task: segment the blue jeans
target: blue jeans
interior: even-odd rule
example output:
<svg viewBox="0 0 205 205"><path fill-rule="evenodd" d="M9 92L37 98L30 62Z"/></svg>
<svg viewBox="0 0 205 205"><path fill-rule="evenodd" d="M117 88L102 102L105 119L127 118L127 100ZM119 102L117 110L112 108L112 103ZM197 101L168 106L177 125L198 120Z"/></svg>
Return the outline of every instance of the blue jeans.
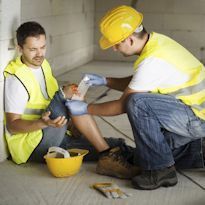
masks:
<svg viewBox="0 0 205 205"><path fill-rule="evenodd" d="M67 129L67 125L63 126L65 127L59 128L48 127L42 130L43 132L43 136L41 141L30 156L29 161L40 162L44 162L44 158L43 157L47 152L49 147L53 146L57 146L61 147L65 149L74 148L86 149L89 150L89 154L86 155L84 159L86 160L93 161L98 159L99 155L93 146L82 136L81 137L69 136L66 133ZM68 112L64 104L65 100L62 95L60 91L57 91L54 96L46 110L51 112L51 114L50 118L53 119L57 118L59 116L65 116L69 120L70 116L69 118ZM134 152L132 147L126 145L124 139L116 138L105 138L110 147L114 147L118 146L122 147L122 148L126 154L127 159L132 159L133 155Z"/></svg>
<svg viewBox="0 0 205 205"><path fill-rule="evenodd" d="M126 111L133 130L136 146L136 155L138 159L139 166L146 170L154 170L168 167L174 164L180 168L195 168L204 167L204 163L202 149L202 139L205 135L205 121L200 119L192 112L191 108L187 106L179 100L169 95L165 95L146 93L136 93L130 95L126 103Z"/></svg>

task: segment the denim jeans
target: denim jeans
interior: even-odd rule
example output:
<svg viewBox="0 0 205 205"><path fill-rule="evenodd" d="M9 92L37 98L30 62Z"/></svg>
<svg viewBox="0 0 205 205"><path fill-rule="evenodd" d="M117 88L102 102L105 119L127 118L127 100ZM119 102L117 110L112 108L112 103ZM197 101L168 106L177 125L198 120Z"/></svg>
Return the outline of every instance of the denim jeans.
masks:
<svg viewBox="0 0 205 205"><path fill-rule="evenodd" d="M174 164L180 168L195 168L204 167L202 148L202 139L205 135L205 121L198 118L193 112L190 107L173 97L168 95L164 95L147 93L136 93L130 95L126 103L126 110L134 135L136 146L136 154L140 167L146 170L153 170L168 167Z"/></svg>
<svg viewBox="0 0 205 205"><path fill-rule="evenodd" d="M84 159L86 160L93 161L98 159L99 155L93 146L82 136L81 137L69 136L66 133L67 129L67 125L63 126L65 127L59 128L48 127L42 130L43 132L43 136L41 141L30 156L29 161L40 162L44 162L44 158L43 157L47 152L49 147L53 146L57 146L61 147L65 149L74 148L85 149L89 150L89 154L86 155ZM65 100L61 92L57 91L54 96L46 110L51 112L51 117L49 118L54 119L59 116L65 116L69 121L69 117L68 112L64 104ZM126 145L124 140L119 138L105 138L110 147L114 147L118 146L122 147L126 156L128 160L133 158L133 150L135 150L131 147Z"/></svg>

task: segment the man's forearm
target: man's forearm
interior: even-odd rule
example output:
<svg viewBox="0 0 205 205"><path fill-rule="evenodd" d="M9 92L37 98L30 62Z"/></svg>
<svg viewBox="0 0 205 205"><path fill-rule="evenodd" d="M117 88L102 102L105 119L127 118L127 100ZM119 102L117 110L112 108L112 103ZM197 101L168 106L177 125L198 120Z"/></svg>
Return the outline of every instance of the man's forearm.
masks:
<svg viewBox="0 0 205 205"><path fill-rule="evenodd" d="M15 134L20 133L24 133L36 131L47 127L47 126L43 121L42 119L34 120L27 120L17 119L13 121L8 124L7 123L7 128L10 133Z"/></svg>
<svg viewBox="0 0 205 205"><path fill-rule="evenodd" d="M127 87L132 78L132 76L127 76L129 77L119 78L106 78L107 82L107 86L112 89L114 89L120 91L124 91Z"/></svg>
<svg viewBox="0 0 205 205"><path fill-rule="evenodd" d="M117 101L113 101L97 104L89 104L88 107L88 113L92 115L105 116L113 116L122 114L126 111L124 111L124 107L122 103L121 104L119 100L115 100Z"/></svg>

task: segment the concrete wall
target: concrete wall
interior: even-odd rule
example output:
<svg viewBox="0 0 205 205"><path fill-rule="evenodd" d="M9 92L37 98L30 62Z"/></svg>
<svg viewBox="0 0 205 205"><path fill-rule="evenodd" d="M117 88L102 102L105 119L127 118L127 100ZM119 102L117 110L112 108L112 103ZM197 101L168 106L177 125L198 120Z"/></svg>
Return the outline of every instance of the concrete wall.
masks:
<svg viewBox="0 0 205 205"><path fill-rule="evenodd" d="M47 37L48 49L47 56L52 66L53 70L56 75L60 74L88 62L93 59L94 31L94 16L95 0L34 0L21 0L21 22L29 21L32 20L37 21L42 24L45 28L47 33Z"/></svg>
<svg viewBox="0 0 205 205"><path fill-rule="evenodd" d="M9 61L10 60L15 56L15 49L13 35L16 28L19 24L20 20L20 0L1 0L0 3L0 161L3 161L7 156L6 148L4 139L3 134L3 86L4 82L3 77L3 70Z"/></svg>
<svg viewBox="0 0 205 205"><path fill-rule="evenodd" d="M156 1L148 0L138 0L136 6L138 10L144 14L144 25L149 32L152 31L163 33L171 37L180 43L187 48L197 57L203 62L205 63L205 0L154 0ZM125 4L131 5L133 1L103 0L105 1L96 0L96 4L95 41L95 60L118 60L129 61L134 59L132 58L125 58L118 54L113 54L110 48L108 51L100 51L98 44L98 40L100 36L98 29L98 22L101 17L108 9L118 5Z"/></svg>
<svg viewBox="0 0 205 205"><path fill-rule="evenodd" d="M98 25L101 18L106 12L108 10L116 6L121 5L131 5L132 1L133 0L125 0L127 1L121 0L106 0L100 1L102 0L96 0L95 7L95 37L94 42L95 40L94 51L94 59L97 60L106 60L110 61L114 60L119 61L132 61L137 58L135 57L124 58L120 53L114 52L111 50L113 49L101 50L98 43L101 36L100 32L99 31L99 27ZM142 1L144 0L140 0L138 1ZM151 1L153 0L149 0Z"/></svg>

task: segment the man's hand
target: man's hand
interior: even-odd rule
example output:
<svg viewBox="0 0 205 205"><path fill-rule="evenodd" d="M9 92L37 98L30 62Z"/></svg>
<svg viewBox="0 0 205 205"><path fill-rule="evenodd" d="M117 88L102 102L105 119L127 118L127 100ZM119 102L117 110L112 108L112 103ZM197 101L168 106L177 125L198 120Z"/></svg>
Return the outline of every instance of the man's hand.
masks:
<svg viewBox="0 0 205 205"><path fill-rule="evenodd" d="M107 85L107 81L105 77L103 76L102 76L95 74L85 74L84 78L86 76L90 79L85 82L87 83L91 86L100 86Z"/></svg>
<svg viewBox="0 0 205 205"><path fill-rule="evenodd" d="M88 112L87 108L88 104L83 101L73 100L67 100L65 104L65 105L68 109L71 114L71 115L75 116L87 114Z"/></svg>
<svg viewBox="0 0 205 205"><path fill-rule="evenodd" d="M49 126L55 127L58 128L62 127L67 123L67 119L63 116L61 116L55 119L51 120L49 116L50 116L51 113L50 112L46 112L44 113L43 113L40 119L34 120L25 120L21 118L21 115L13 113L6 113L7 128L10 133L13 134L22 133L26 133L36 131L40 129L43 129Z"/></svg>
<svg viewBox="0 0 205 205"><path fill-rule="evenodd" d="M51 120L49 116L50 116L51 112L48 111L48 112L43 113L41 118L43 122L46 126L46 127L49 126L59 128L63 127L67 122L67 118L66 120L65 116L60 116L55 119Z"/></svg>

